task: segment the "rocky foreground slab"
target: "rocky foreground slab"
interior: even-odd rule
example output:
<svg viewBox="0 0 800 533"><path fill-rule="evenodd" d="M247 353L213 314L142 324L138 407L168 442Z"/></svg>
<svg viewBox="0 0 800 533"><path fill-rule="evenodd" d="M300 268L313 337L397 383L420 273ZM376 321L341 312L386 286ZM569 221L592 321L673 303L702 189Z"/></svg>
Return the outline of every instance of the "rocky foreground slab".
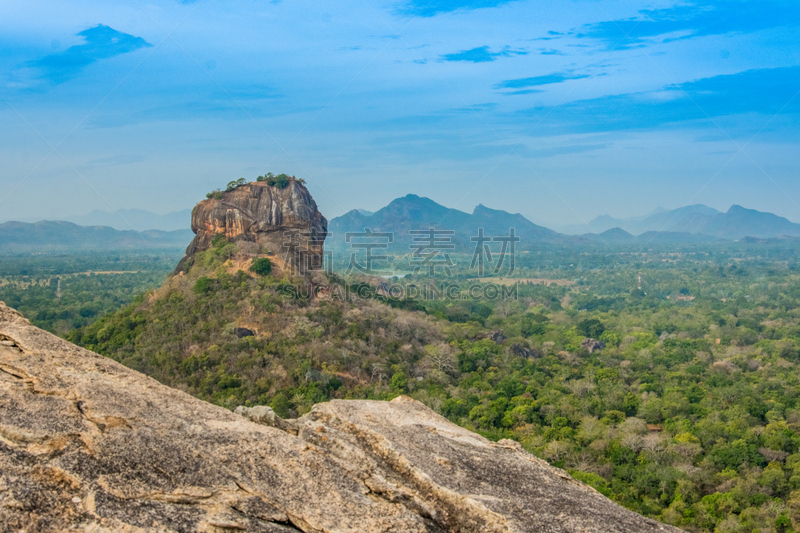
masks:
<svg viewBox="0 0 800 533"><path fill-rule="evenodd" d="M390 532L645 532L679 531L632 513L508 441L494 443L453 424L416 401L402 397L389 401L337 401L316 405L311 412L297 420L280 420L266 409L239 409L239 415L199 400L32 326L20 314L0 303L0 531L111 531Z"/></svg>

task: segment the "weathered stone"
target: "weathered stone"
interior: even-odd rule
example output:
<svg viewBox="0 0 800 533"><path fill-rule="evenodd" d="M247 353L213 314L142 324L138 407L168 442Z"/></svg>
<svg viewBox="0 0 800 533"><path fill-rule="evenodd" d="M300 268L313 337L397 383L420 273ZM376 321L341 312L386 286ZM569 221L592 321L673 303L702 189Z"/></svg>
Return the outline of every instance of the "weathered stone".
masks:
<svg viewBox="0 0 800 533"><path fill-rule="evenodd" d="M592 338L585 338L581 344L581 348L585 348L590 353L601 350L606 347L605 343Z"/></svg>
<svg viewBox="0 0 800 533"><path fill-rule="evenodd" d="M269 406L258 406L252 407L240 406L235 409L235 413L248 419L256 423L277 428L292 433L296 435L298 431L296 425L279 417Z"/></svg>
<svg viewBox="0 0 800 533"><path fill-rule="evenodd" d="M212 198L200 202L192 211L191 229L196 235L186 250L186 254L177 267L176 272L185 271L196 253L207 250L218 235L222 234L231 242L236 242L244 252L254 255L261 254L279 256L302 272L308 271L309 266L319 267L322 263L322 248L327 232L327 220L318 210L315 202L303 184L291 178L288 185L282 189L263 182L251 182L222 193L220 198Z"/></svg>
<svg viewBox="0 0 800 533"><path fill-rule="evenodd" d="M198 531L402 533L473 532L639 532L678 531L626 510L507 440L495 443L455 425L418 402L401 396L391 402L339 400L317 405L306 416L294 421L282 421L267 408L241 408L242 416L201 401L30 325L17 313L0 303L0 334L15 345L0 344L0 531L91 531L95 532Z"/></svg>
<svg viewBox="0 0 800 533"><path fill-rule="evenodd" d="M524 358L536 358L542 356L542 352L537 348L532 349L524 346L519 343L514 343L510 346L509 350L514 356Z"/></svg>
<svg viewBox="0 0 800 533"><path fill-rule="evenodd" d="M491 331L487 333L481 334L476 337L478 339L487 339L491 340L496 343L500 344L504 342L507 338L502 330L494 330L496 331Z"/></svg>
<svg viewBox="0 0 800 533"><path fill-rule="evenodd" d="M255 335L255 334L251 329L240 327L235 327L233 330L234 334L239 338L250 337Z"/></svg>

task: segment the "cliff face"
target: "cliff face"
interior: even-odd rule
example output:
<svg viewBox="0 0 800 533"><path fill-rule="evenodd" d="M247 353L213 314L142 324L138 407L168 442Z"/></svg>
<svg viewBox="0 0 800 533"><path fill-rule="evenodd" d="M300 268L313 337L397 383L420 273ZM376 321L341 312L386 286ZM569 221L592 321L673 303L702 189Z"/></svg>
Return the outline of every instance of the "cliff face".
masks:
<svg viewBox="0 0 800 533"><path fill-rule="evenodd" d="M301 271L307 270L307 264L320 265L321 253L327 230L327 220L319 211L308 190L298 181L290 180L288 186L282 189L268 185L264 182L253 182L222 193L219 199L214 198L201 201L192 211L191 229L196 235L188 247L185 256L178 265L177 271L183 270L190 262L194 255L209 248L212 242L218 235L223 234L229 241L238 243L243 251L255 254L269 252L285 259Z"/></svg>
<svg viewBox="0 0 800 533"><path fill-rule="evenodd" d="M90 531L94 532L199 531L403 533L470 532L639 532L678 531L626 510L530 454L512 441L491 442L451 423L414 400L402 397L389 402L365 401L337 401L316 405L308 415L296 420L279 420L265 408L239 410L258 422L201 401L32 326L22 316L0 303L0 531Z"/></svg>

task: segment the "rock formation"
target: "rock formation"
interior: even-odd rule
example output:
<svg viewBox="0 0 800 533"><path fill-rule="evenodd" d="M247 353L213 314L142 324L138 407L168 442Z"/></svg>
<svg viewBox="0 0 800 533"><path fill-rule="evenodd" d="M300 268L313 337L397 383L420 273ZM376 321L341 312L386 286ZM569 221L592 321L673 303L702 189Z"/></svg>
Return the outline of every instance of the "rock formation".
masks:
<svg viewBox="0 0 800 533"><path fill-rule="evenodd" d="M402 396L390 402L339 400L317 405L299 420L281 420L267 408L241 408L237 414L201 401L32 326L20 315L0 302L0 531L183 532L395 532L641 532L678 531L626 510L509 441L492 442L451 423L414 400Z"/></svg>
<svg viewBox="0 0 800 533"><path fill-rule="evenodd" d="M541 352L538 348L534 349L531 349L522 345L519 343L513 343L509 349L510 353L517 357L529 359L539 357L541 357Z"/></svg>
<svg viewBox="0 0 800 533"><path fill-rule="evenodd" d="M187 269L196 253L207 250L218 235L222 234L230 241L238 244L241 251L253 255L270 253L280 257L302 273L312 268L320 268L322 259L322 248L327 232L327 220L318 210L316 204L305 186L295 179L290 179L286 188L271 186L264 182L254 182L241 185L212 198L200 202L192 211L191 229L196 235L186 250L186 254L177 267L176 272Z"/></svg>
<svg viewBox="0 0 800 533"><path fill-rule="evenodd" d="M485 333L480 334L475 337L477 339L487 339L491 340L496 343L499 344L503 343L507 338L502 330L496 330Z"/></svg>
<svg viewBox="0 0 800 533"><path fill-rule="evenodd" d="M593 353L596 351L600 351L606 347L605 343L600 341L593 338L585 338L581 344L581 348L585 348L589 353Z"/></svg>

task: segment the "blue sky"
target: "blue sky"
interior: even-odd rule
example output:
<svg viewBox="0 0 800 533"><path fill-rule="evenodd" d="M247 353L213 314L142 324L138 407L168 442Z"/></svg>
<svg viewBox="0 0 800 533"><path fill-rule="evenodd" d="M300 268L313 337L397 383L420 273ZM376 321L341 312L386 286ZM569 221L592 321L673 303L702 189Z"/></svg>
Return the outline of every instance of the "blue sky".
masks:
<svg viewBox="0 0 800 533"><path fill-rule="evenodd" d="M291 173L303 178L328 219L354 208L376 209L411 192L469 212L479 203L511 211L552 226L584 222L604 213L623 218L700 202L725 211L731 204L771 211L800 223L800 5L795 1L631 1L363 0L330 4L309 1L139 0L70 3L35 0L0 4L0 158L0 220L58 218L101 210L140 208L162 213L191 207L209 191L239 177L253 178L268 171Z"/></svg>

